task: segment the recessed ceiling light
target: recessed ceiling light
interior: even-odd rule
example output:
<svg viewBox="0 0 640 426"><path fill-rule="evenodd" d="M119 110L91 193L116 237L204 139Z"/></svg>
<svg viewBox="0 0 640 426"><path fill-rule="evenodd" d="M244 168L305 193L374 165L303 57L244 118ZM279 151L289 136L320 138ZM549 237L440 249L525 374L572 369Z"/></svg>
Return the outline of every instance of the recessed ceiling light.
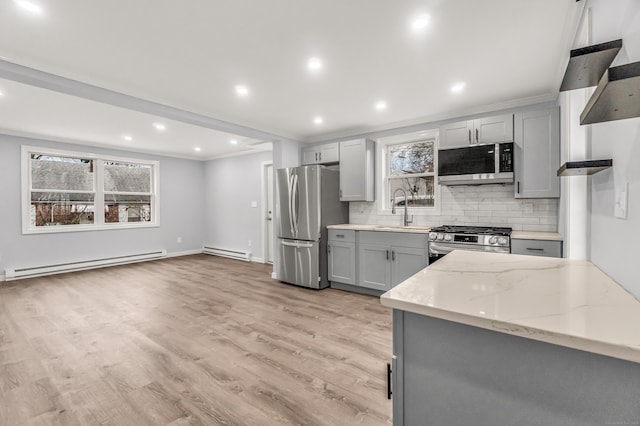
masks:
<svg viewBox="0 0 640 426"><path fill-rule="evenodd" d="M381 111L381 110L385 110L387 107L387 103L384 101L378 101L375 105L375 109Z"/></svg>
<svg viewBox="0 0 640 426"><path fill-rule="evenodd" d="M419 30L425 28L429 24L431 17L427 14L423 14L418 16L418 17L414 19L411 25L414 30Z"/></svg>
<svg viewBox="0 0 640 426"><path fill-rule="evenodd" d="M236 93L241 96L245 96L248 95L249 91L247 87L242 85L236 85L235 88Z"/></svg>
<svg viewBox="0 0 640 426"><path fill-rule="evenodd" d="M320 59L315 57L308 59L308 68L315 71L321 69L323 65Z"/></svg>
<svg viewBox="0 0 640 426"><path fill-rule="evenodd" d="M162 123L156 122L157 123L153 123L154 128L159 131L163 131L166 130L166 125Z"/></svg>
<svg viewBox="0 0 640 426"><path fill-rule="evenodd" d="M130 135L122 135L122 138L127 141L132 141L133 139L134 138Z"/></svg>
<svg viewBox="0 0 640 426"><path fill-rule="evenodd" d="M466 84L467 83L461 82L457 82L459 83L455 83L451 88L451 91L455 93L460 92L465 88Z"/></svg>
<svg viewBox="0 0 640 426"><path fill-rule="evenodd" d="M237 140L233 139L229 141L231 144L235 145L239 142Z"/></svg>
<svg viewBox="0 0 640 426"><path fill-rule="evenodd" d="M320 125L318 124L322 124L324 120L323 119L322 117L318 116L319 117L315 117L313 121L315 122L313 123Z"/></svg>
<svg viewBox="0 0 640 426"><path fill-rule="evenodd" d="M25 0L13 0L17 5L26 10L33 13L40 13L42 12L42 8L36 4L32 2Z"/></svg>
<svg viewBox="0 0 640 426"><path fill-rule="evenodd" d="M194 151L199 152L201 151L201 148L200 147L196 147L195 146Z"/></svg>

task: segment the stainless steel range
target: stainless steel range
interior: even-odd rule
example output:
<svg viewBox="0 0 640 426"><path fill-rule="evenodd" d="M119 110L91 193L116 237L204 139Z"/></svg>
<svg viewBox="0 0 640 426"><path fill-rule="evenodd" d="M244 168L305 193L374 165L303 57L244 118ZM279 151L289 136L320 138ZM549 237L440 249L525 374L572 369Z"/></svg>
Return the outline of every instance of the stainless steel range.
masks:
<svg viewBox="0 0 640 426"><path fill-rule="evenodd" d="M510 253L510 236L513 228L499 227L453 226L446 225L432 228L429 237L429 264L430 264L454 250L461 250L480 251L502 253Z"/></svg>

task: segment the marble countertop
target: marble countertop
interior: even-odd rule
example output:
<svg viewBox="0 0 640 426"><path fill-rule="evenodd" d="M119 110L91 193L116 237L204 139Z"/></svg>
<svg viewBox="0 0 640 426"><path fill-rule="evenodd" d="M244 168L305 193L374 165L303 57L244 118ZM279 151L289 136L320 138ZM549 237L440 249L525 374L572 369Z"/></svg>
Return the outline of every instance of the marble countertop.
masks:
<svg viewBox="0 0 640 426"><path fill-rule="evenodd" d="M640 363L640 302L590 262L555 258L465 251L454 251L382 295L380 303L393 308L550 343Z"/></svg>
<svg viewBox="0 0 640 426"><path fill-rule="evenodd" d="M540 240L563 241L564 239L562 235L558 233L554 232L549 232L527 231L513 231L511 235L511 239L519 239Z"/></svg>
<svg viewBox="0 0 640 426"><path fill-rule="evenodd" d="M331 225L327 226L327 229L355 230L360 231L370 231L393 232L423 233L428 234L431 228L430 227L414 226L405 226L381 225L359 224L342 224L338 225Z"/></svg>

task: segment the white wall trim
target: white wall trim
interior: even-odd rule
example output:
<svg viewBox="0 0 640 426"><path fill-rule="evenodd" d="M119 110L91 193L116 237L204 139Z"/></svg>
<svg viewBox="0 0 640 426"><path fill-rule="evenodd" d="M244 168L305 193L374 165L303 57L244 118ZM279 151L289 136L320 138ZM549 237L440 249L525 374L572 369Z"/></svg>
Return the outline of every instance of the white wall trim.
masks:
<svg viewBox="0 0 640 426"><path fill-rule="evenodd" d="M265 260L267 257L267 253L269 252L268 247L267 229L268 225L266 218L268 203L266 192L268 192L267 169L269 166L273 167L273 161L263 161L261 164L261 206L260 204L261 226L262 254ZM275 215L272 210L272 219ZM274 193L270 195L274 198ZM272 245L271 251L274 250ZM265 263L264 259L261 263ZM272 235L272 237L276 237Z"/></svg>
<svg viewBox="0 0 640 426"><path fill-rule="evenodd" d="M167 258L185 256L198 254L202 254L204 250L200 249L194 249L196 250L191 250L176 252L167 253L165 257Z"/></svg>
<svg viewBox="0 0 640 426"><path fill-rule="evenodd" d="M5 272L1 272L0 275L0 282L2 282L6 281L6 276Z"/></svg>
<svg viewBox="0 0 640 426"><path fill-rule="evenodd" d="M251 257L250 261L256 263L265 263L264 259L260 257Z"/></svg>

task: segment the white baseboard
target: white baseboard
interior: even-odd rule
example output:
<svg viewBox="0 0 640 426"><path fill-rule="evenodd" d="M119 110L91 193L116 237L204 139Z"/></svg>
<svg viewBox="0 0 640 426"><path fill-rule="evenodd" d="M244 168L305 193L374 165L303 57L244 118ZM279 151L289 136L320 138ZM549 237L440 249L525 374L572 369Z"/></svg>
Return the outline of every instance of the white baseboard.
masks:
<svg viewBox="0 0 640 426"><path fill-rule="evenodd" d="M278 279L277 276L276 272L272 272L271 274L271 278L274 279Z"/></svg>
<svg viewBox="0 0 640 426"><path fill-rule="evenodd" d="M265 263L263 258L256 257L252 257L251 260L251 262L261 263Z"/></svg>
<svg viewBox="0 0 640 426"><path fill-rule="evenodd" d="M166 258L173 257L185 256L189 255L200 254L204 253L202 249L198 249L194 250L190 250L177 252L168 253L166 254Z"/></svg>
<svg viewBox="0 0 640 426"><path fill-rule="evenodd" d="M0 273L0 282L6 281L6 276L4 272Z"/></svg>

